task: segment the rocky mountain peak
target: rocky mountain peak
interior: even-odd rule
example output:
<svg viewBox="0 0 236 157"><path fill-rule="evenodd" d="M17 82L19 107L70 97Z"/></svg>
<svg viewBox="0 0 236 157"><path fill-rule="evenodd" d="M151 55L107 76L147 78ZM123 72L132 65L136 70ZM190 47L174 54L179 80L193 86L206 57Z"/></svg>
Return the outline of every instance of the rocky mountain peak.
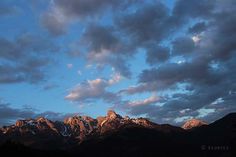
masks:
<svg viewBox="0 0 236 157"><path fill-rule="evenodd" d="M70 131L72 136L74 136L82 140L90 133L95 129L97 128L97 120L92 118L88 116L82 116L76 115L78 116L69 117L64 120L64 124L68 126Z"/></svg>
<svg viewBox="0 0 236 157"><path fill-rule="evenodd" d="M29 125L31 126L36 125L43 124L43 123L47 125L51 125L49 126L53 125L53 122L49 120L44 117L38 117L40 118L32 119L18 120L16 121L15 125L16 127L20 127Z"/></svg>
<svg viewBox="0 0 236 157"><path fill-rule="evenodd" d="M188 130L186 129L191 129L197 127L199 127L203 125L207 125L207 123L201 120L197 119L191 119L184 123L183 127L182 125L182 128Z"/></svg>
<svg viewBox="0 0 236 157"><path fill-rule="evenodd" d="M24 125L25 125L25 121L23 120L17 120L15 124L15 126L20 127Z"/></svg>
<svg viewBox="0 0 236 157"><path fill-rule="evenodd" d="M38 123L37 120L31 119L27 119L23 120L17 120L15 124L16 127L21 127L29 125L32 125Z"/></svg>
<svg viewBox="0 0 236 157"><path fill-rule="evenodd" d="M121 119L122 117L114 111L112 110L108 110L107 114L107 118L112 119L116 119L117 118Z"/></svg>
<svg viewBox="0 0 236 157"><path fill-rule="evenodd" d="M74 117L69 117L64 119L64 123L70 125L79 125L77 124L81 121L82 117L80 116L72 116Z"/></svg>
<svg viewBox="0 0 236 157"><path fill-rule="evenodd" d="M35 120L38 122L45 122L49 120L44 117L39 117Z"/></svg>

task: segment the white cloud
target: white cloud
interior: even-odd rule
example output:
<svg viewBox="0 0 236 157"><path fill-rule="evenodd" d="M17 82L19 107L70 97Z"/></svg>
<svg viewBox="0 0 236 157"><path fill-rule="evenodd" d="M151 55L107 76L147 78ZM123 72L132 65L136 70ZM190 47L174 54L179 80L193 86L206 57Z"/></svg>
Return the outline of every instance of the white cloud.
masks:
<svg viewBox="0 0 236 157"><path fill-rule="evenodd" d="M185 60L181 60L177 61L177 64L180 64L185 63Z"/></svg>
<svg viewBox="0 0 236 157"><path fill-rule="evenodd" d="M197 44L201 41L203 36L204 36L204 32L201 33L193 36L192 35L192 39L195 44Z"/></svg>
<svg viewBox="0 0 236 157"><path fill-rule="evenodd" d="M221 98L217 98L214 102L210 103L213 105L219 104L224 102L224 99L220 97Z"/></svg>
<svg viewBox="0 0 236 157"><path fill-rule="evenodd" d="M111 76L113 77L107 82L111 85L115 84L121 81L122 79L122 75L121 77L120 73L115 73Z"/></svg>
<svg viewBox="0 0 236 157"><path fill-rule="evenodd" d="M94 80L89 80L85 83L77 85L65 98L73 101L78 100L83 100L91 98L97 98L101 96L101 95L105 93L105 89L107 85L106 81L101 79L96 79Z"/></svg>
<svg viewBox="0 0 236 157"><path fill-rule="evenodd" d="M143 100L133 101L129 102L128 105L129 107L142 106L152 104L157 102L161 99L159 97L154 94L155 95L152 95L149 97Z"/></svg>
<svg viewBox="0 0 236 157"><path fill-rule="evenodd" d="M194 118L191 116L184 116L182 117L178 117L173 120L177 123L180 123L188 120Z"/></svg>
<svg viewBox="0 0 236 157"><path fill-rule="evenodd" d="M65 98L65 99L73 101L81 102L88 101L95 99L102 99L102 100L110 102L115 101L118 96L115 94L106 90L106 88L107 88L117 83L121 80L121 76L120 75L115 73L116 74L113 74L112 78L108 80L99 78L92 80L87 80L87 81L80 84L73 88L70 92Z"/></svg>
<svg viewBox="0 0 236 157"><path fill-rule="evenodd" d="M192 110L189 108L187 108L179 111L181 112L179 113L184 114L188 112Z"/></svg>
<svg viewBox="0 0 236 157"><path fill-rule="evenodd" d="M210 109L202 108L196 111L200 114L196 117L198 118L202 118L207 116L211 113L214 113L215 111L215 109Z"/></svg>

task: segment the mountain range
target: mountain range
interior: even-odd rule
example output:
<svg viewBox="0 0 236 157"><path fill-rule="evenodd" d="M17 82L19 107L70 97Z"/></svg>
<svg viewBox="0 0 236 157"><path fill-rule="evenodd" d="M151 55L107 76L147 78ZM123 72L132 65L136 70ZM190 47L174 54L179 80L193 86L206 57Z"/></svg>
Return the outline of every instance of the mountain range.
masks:
<svg viewBox="0 0 236 157"><path fill-rule="evenodd" d="M0 129L0 153L6 153L9 155L16 153L26 156L99 156L179 156L183 157L188 156L236 156L235 149L236 151L236 113L232 113L210 124L197 119L192 119L188 121L181 127L174 126L167 124L157 124L145 118L135 118L123 117L109 109L106 116L94 119L87 116L75 116L66 118L63 122L59 121L52 121L43 117L33 119L17 120L15 124L10 126L5 126Z"/></svg>

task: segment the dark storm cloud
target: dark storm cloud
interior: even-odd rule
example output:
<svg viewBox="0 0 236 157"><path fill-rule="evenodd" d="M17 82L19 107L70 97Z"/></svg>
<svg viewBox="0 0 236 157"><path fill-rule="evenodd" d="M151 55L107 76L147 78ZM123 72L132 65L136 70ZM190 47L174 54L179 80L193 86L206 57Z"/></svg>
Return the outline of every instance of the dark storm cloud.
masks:
<svg viewBox="0 0 236 157"><path fill-rule="evenodd" d="M151 46L147 48L147 53L146 51L147 55L146 62L152 65L157 64L158 64L167 60L168 58L169 60L170 54L170 48L157 45L158 46L152 45Z"/></svg>
<svg viewBox="0 0 236 157"><path fill-rule="evenodd" d="M236 45L236 33L235 35L236 30L234 29L233 25L236 24L236 17L234 13L236 12L236 10L233 10L228 12L224 12L221 14L217 15L216 19L212 22L212 26L215 30L215 32L210 32L207 35L211 36L211 45L208 47L213 59L216 60L227 60L231 58L234 53L235 55Z"/></svg>
<svg viewBox="0 0 236 157"><path fill-rule="evenodd" d="M219 73L212 72L208 65L207 61L209 61L203 57L198 57L200 58L195 58L192 62L178 63L167 63L162 65L158 68L153 68L148 70L144 70L139 76L139 80L141 83L156 82L157 85L159 85L159 89L164 89L168 88L173 85L174 85L179 82L184 82L193 81L193 83L201 83L212 84L217 83L217 81L216 76L220 75L220 71Z"/></svg>
<svg viewBox="0 0 236 157"><path fill-rule="evenodd" d="M190 53L194 50L195 46L194 41L189 37L179 37L175 39L172 43L173 49L173 53L178 54L185 54Z"/></svg>
<svg viewBox="0 0 236 157"><path fill-rule="evenodd" d="M215 8L216 1L214 0L200 0L202 1L194 0L187 1L183 0L177 0L173 9L173 13L175 16L179 16L181 18L197 18L199 17L204 18L208 18L212 15Z"/></svg>
<svg viewBox="0 0 236 157"><path fill-rule="evenodd" d="M197 23L188 29L188 32L193 34L197 34L202 32L206 30L206 26L207 27L205 22L199 22Z"/></svg>
<svg viewBox="0 0 236 157"><path fill-rule="evenodd" d="M90 24L87 28L85 33L83 35L82 39L83 43L86 43L89 47L90 51L94 51L99 53L100 52L103 50L115 50L119 43L119 39L114 35L113 30L114 32L113 28L107 26L107 27L94 24Z"/></svg>
<svg viewBox="0 0 236 157"><path fill-rule="evenodd" d="M57 46L56 46L48 39L44 38L40 36L36 36L29 34L24 34L11 41L5 38L0 38L0 62L1 60L0 69L0 83L7 83L26 82L35 83L44 80L45 76L44 68L50 63L51 59L50 57L54 52L58 50Z"/></svg>
<svg viewBox="0 0 236 157"><path fill-rule="evenodd" d="M91 16L97 14L101 11L102 11L108 6L114 6L119 5L120 2L119 1L111 0L85 0L87 1L81 0L58 0L54 1L55 6L59 8L65 14L69 16L81 16L79 17L87 16Z"/></svg>
<svg viewBox="0 0 236 157"><path fill-rule="evenodd" d="M172 20L173 20L168 11L169 11L167 7L163 4L158 2L159 3L148 4L142 5L144 6L139 8L133 13L129 13L119 17L116 20L116 22L122 31L124 31L124 34L128 34L131 39L133 43L138 45L147 43L154 40L155 42L159 42L165 38L166 37L167 37L170 32L170 31L174 29L173 25L169 24L174 24Z"/></svg>

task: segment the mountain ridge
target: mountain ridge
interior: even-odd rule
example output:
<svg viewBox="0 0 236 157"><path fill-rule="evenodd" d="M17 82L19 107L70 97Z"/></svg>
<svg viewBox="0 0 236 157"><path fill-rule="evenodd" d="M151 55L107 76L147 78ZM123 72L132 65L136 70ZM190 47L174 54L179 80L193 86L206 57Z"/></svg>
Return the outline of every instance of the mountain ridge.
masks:
<svg viewBox="0 0 236 157"><path fill-rule="evenodd" d="M225 149L219 151L222 153L232 153L235 147L236 133L236 113L229 114L222 118L210 124L206 125L197 126L193 129L185 129L167 124L157 124L145 118L135 118L123 117L117 114L113 111L109 111L106 116L94 119L87 116L75 116L66 118L63 122L59 121L54 122L43 117L32 119L21 120L17 121L15 125L4 127L0 129L0 153L2 148L5 148L6 142L8 150L15 149L10 146L19 143L24 145L23 149L33 149L33 152L42 151L65 151L74 156L81 154L88 156L92 156L95 151L98 155L109 156L111 155L107 152L111 152L118 156L123 152L127 153L125 156L131 155L146 156L150 153L167 156L166 154L170 153L170 150L174 152L180 152L182 156L195 156L190 153L200 151L200 154L196 152L196 156L200 156L203 152L202 147L203 145L205 150L215 146L221 146ZM214 154L214 151L207 150L207 152ZM218 156L217 152L214 156Z"/></svg>
<svg viewBox="0 0 236 157"><path fill-rule="evenodd" d="M135 126L151 128L155 128L159 126L163 126L168 124L162 124L162 125L152 122L146 118L130 118L127 116L123 117L118 114L114 111L112 110L108 110L107 115L103 117L101 116L94 119L94 118L87 116L82 116L78 115L70 117L65 118L64 121L52 121L44 117L40 117L33 119L25 119L17 120L14 125L7 126L3 126L0 130L3 134L7 134L16 131L18 131L22 133L26 133L28 131L33 131L34 129L42 131L49 131L49 129L51 133L59 134L65 136L70 136L67 132L69 131L75 133L83 133L88 134L94 131L94 130L98 130L102 133L108 132L113 129L114 130L120 128L118 127L127 126Z"/></svg>

